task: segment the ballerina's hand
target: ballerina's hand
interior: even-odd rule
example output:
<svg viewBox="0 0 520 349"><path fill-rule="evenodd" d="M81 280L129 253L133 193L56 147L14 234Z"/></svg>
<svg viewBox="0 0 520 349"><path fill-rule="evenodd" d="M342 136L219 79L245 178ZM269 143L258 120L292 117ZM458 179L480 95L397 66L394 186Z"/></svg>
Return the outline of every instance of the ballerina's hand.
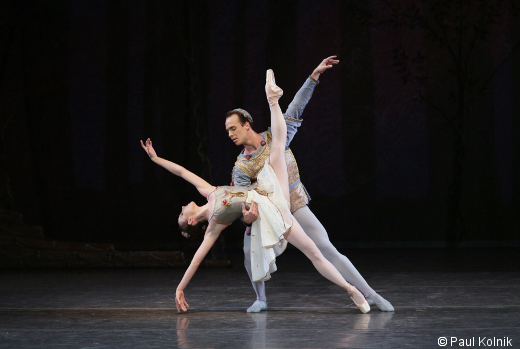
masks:
<svg viewBox="0 0 520 349"><path fill-rule="evenodd" d="M184 296L184 292L181 290L177 289L176 292L176 306L179 313L181 313L181 309L186 312L189 307L188 303L186 301Z"/></svg>
<svg viewBox="0 0 520 349"><path fill-rule="evenodd" d="M142 140L140 141L143 148L147 153L148 155L152 160L157 157L157 155L152 145L152 142L149 137L146 141L145 145Z"/></svg>

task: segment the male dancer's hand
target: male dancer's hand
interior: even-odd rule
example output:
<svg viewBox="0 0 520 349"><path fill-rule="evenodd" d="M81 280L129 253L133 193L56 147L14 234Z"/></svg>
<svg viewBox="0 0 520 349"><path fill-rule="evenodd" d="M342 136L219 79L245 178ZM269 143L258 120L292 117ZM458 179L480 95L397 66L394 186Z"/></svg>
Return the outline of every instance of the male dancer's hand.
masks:
<svg viewBox="0 0 520 349"><path fill-rule="evenodd" d="M186 301L184 296L184 292L181 290L177 289L176 292L176 306L179 313L181 313L181 309L186 312L189 307L188 303Z"/></svg>
<svg viewBox="0 0 520 349"><path fill-rule="evenodd" d="M258 207L257 203L253 201L254 202L251 202L250 208L248 211L243 203L242 205L242 210L244 223L249 224L253 222L257 219L259 215L258 211Z"/></svg>
<svg viewBox="0 0 520 349"><path fill-rule="evenodd" d="M332 68L333 66L339 63L339 60L333 59L337 57L338 56L330 56L322 61L318 66L313 72L311 75L312 78L317 81L320 75L328 69Z"/></svg>

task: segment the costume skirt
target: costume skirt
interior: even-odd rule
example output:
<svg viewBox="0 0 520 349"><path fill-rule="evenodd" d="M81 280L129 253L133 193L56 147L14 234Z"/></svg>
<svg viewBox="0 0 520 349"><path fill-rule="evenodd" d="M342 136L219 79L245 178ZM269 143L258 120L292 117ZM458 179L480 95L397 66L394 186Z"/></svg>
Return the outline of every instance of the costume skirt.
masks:
<svg viewBox="0 0 520 349"><path fill-rule="evenodd" d="M270 279L271 275L276 269L275 258L285 250L287 243L283 235L292 227L292 216L290 212L290 205L284 197L282 189L273 169L267 159L264 166L257 177L257 185L256 189L249 190L248 194L247 203L256 202L258 206L259 215L258 219L253 222L251 230L251 263L252 277L253 281L265 281Z"/></svg>

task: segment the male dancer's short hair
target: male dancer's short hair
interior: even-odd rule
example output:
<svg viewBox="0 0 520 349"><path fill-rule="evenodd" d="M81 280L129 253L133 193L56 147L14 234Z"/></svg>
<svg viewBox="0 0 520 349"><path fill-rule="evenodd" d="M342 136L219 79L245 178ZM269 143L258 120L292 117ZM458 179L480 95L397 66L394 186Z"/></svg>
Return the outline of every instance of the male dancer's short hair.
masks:
<svg viewBox="0 0 520 349"><path fill-rule="evenodd" d="M250 125L252 129L253 127L253 120L250 114L245 110L238 108L237 108L226 113L226 119L231 116L233 115L237 115L242 126L246 123L244 122L249 122Z"/></svg>

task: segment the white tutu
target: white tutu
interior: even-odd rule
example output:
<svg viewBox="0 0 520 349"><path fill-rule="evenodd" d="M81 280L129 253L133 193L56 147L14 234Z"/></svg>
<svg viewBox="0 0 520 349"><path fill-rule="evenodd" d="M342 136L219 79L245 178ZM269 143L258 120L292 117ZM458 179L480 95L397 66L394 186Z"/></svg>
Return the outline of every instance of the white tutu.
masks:
<svg viewBox="0 0 520 349"><path fill-rule="evenodd" d="M287 243L283 235L292 227L292 216L290 212L290 205L285 198L281 187L273 169L267 159L264 166L257 177L258 191L251 189L248 193L247 203L255 202L258 204L259 218L252 223L251 234L251 263L252 277L253 281L265 281L270 279L272 273L276 271L275 259L285 250Z"/></svg>

